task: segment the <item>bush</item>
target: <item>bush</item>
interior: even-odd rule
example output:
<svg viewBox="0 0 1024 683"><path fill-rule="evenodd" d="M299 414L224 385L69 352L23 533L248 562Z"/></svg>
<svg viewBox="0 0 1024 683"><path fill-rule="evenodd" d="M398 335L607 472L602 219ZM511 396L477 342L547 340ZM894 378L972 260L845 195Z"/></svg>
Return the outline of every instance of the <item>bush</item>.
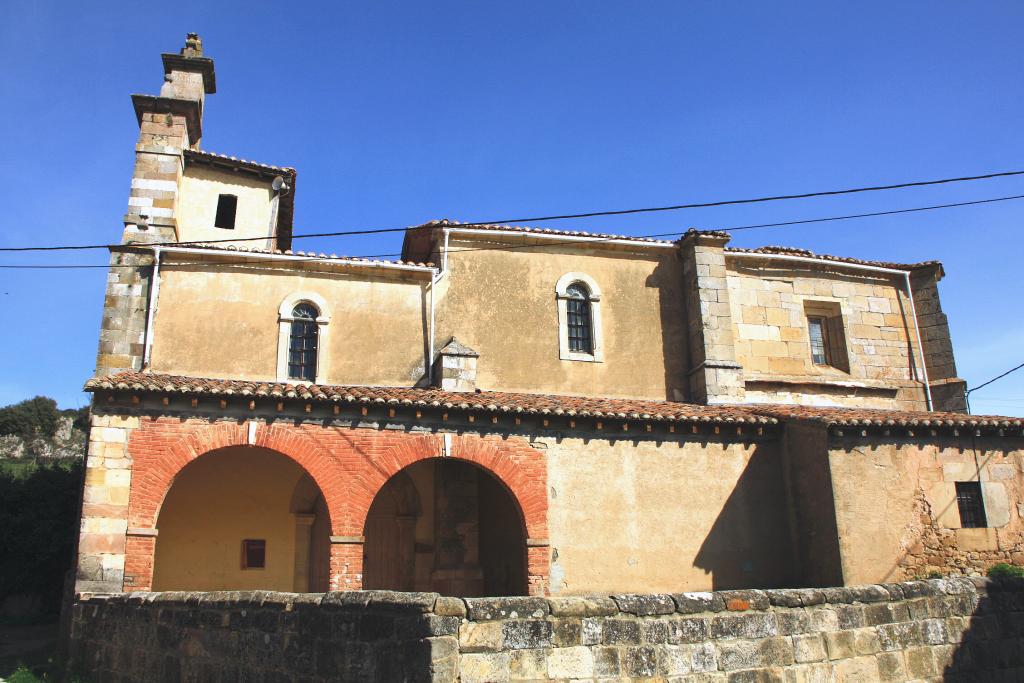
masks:
<svg viewBox="0 0 1024 683"><path fill-rule="evenodd" d="M52 437L56 432L60 411L58 411L56 401L46 397L39 396L0 409L0 435L14 435L29 439L37 436Z"/></svg>
<svg viewBox="0 0 1024 683"><path fill-rule="evenodd" d="M1024 567L1009 564L1004 562L1000 562L990 567L987 571L987 576L994 578L1024 578Z"/></svg>

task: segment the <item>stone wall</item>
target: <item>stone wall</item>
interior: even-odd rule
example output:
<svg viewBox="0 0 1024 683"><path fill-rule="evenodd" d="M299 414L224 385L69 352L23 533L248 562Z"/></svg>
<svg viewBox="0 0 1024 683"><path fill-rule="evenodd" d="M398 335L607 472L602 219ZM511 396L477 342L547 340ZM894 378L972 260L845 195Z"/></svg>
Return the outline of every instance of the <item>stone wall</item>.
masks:
<svg viewBox="0 0 1024 683"><path fill-rule="evenodd" d="M246 593L157 593L84 597L74 606L68 666L90 680L117 681L155 680L368 681L460 681L467 683L552 680L793 681L1019 680L1024 674L1024 650L1019 646L1024 627L1024 583L972 579L934 580L849 588L544 598L449 598L430 593L355 592L318 594Z"/></svg>

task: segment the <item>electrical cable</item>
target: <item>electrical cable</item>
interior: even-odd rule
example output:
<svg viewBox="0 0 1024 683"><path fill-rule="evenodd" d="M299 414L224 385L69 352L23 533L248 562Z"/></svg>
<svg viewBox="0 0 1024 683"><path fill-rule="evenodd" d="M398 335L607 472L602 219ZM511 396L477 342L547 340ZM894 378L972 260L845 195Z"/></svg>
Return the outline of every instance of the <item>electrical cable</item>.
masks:
<svg viewBox="0 0 1024 683"><path fill-rule="evenodd" d="M512 223L538 222L671 211L801 199L910 188L1024 175L1024 171L1006 171L979 175L842 189L719 201L681 204L666 206L517 218L512 218L459 224L460 227L468 227ZM97 245L72 245L25 247L0 247L0 252L46 251L106 249L118 245L101 244ZM375 234L405 231L408 227L396 228L369 229L293 235L293 238L322 237ZM183 242L151 243L160 246L181 246L205 243L246 241L266 239L265 237Z"/></svg>
<svg viewBox="0 0 1024 683"><path fill-rule="evenodd" d="M1019 365L977 386L973 388L969 389L965 392L967 395L993 383L1000 379L1001 379L1018 370L1024 368L1024 363Z"/></svg>
<svg viewBox="0 0 1024 683"><path fill-rule="evenodd" d="M730 232L766 228L839 221L920 212L1014 200L1024 199L1024 195L1012 195L1002 197L875 212L760 224L755 224L713 229L722 232ZM23 265L0 265L0 269L68 269L91 268L138 267L134 265L108 264L104 265L80 264L58 265L31 264ZM571 241L551 241L539 244L513 245L459 249L460 253L478 251L523 249L578 244L576 240ZM590 243L628 239L641 240L680 235L680 231L676 230L671 232L632 236L596 237ZM401 253L389 253L341 257L347 259L371 259L400 256ZM457 224L456 229L465 227L470 224ZM179 263L178 265L198 265L198 263ZM319 259L318 255L306 258ZM208 244L211 242L197 243L188 244ZM265 236L255 239L267 239ZM530 235L529 231L521 234ZM230 253L247 253L243 251ZM137 246L151 246L141 244Z"/></svg>

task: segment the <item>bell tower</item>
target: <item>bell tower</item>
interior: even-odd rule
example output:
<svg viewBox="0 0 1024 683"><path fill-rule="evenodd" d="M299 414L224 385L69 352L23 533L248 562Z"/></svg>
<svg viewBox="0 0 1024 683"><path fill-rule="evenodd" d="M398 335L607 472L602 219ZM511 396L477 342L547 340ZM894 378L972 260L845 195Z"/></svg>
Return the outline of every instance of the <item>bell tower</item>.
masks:
<svg viewBox="0 0 1024 683"><path fill-rule="evenodd" d="M178 241L177 207L184 169L184 150L198 149L202 135L202 119L206 95L216 92L214 61L204 55L202 42L197 33L189 33L180 52L162 54L164 78L159 95L132 94L131 98L139 126L139 135L135 148L135 163L120 247L112 248L95 375L106 375L128 370L142 370L144 362L148 305L157 251L148 244Z"/></svg>

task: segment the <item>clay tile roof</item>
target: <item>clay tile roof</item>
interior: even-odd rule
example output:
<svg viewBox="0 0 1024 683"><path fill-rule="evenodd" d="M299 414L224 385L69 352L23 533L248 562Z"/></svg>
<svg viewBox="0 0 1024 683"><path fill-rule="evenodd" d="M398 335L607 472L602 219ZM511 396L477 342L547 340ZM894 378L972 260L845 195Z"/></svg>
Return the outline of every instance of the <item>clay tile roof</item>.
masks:
<svg viewBox="0 0 1024 683"><path fill-rule="evenodd" d="M498 224L483 224L463 223L447 219L431 220L421 225L410 228L410 230L425 228L462 228L466 229L524 233L529 234L592 238L596 240L622 240L644 244L671 245L675 241L632 236L603 233L597 233L522 226L517 226Z"/></svg>
<svg viewBox="0 0 1024 683"><path fill-rule="evenodd" d="M909 264L868 260L824 254L816 254L812 251L793 247L771 245L757 248L726 247L724 252L731 253L764 254L777 254L804 257L839 263L873 266L905 271L936 266L941 267L941 262L932 260Z"/></svg>
<svg viewBox="0 0 1024 683"><path fill-rule="evenodd" d="M92 378L85 383L85 391L115 390L145 393L221 396L268 397L316 402L403 405L463 412L546 415L660 422L775 424L788 421L808 421L831 427L883 428L893 427L938 429L971 428L985 429L1024 428L1024 418L970 415L962 413L757 404L729 405L701 405L679 402L483 391L474 393L451 392L430 388L378 387L269 382L200 378L141 372L123 372L115 375Z"/></svg>
<svg viewBox="0 0 1024 683"><path fill-rule="evenodd" d="M230 166L268 173L292 176L296 175L296 169L289 167L280 167L248 160L204 150L185 149L184 153L186 158L198 161L211 162Z"/></svg>
<svg viewBox="0 0 1024 683"><path fill-rule="evenodd" d="M425 267L433 267L433 264L407 261L374 259L357 257L339 256L332 254L328 255L323 253L276 249L272 250L221 244L200 243L187 243L187 249L202 249L214 252L226 252L244 254L248 253L257 254L284 255L320 259L352 264L371 264L394 265Z"/></svg>
<svg viewBox="0 0 1024 683"><path fill-rule="evenodd" d="M997 416L988 416L936 411L898 411L879 409L862 409L831 407L818 407L787 405L760 405L752 407L757 413L782 420L795 419L816 422L832 427L887 427L976 428L980 427L997 428L1017 428L1024 427L1024 418Z"/></svg>
<svg viewBox="0 0 1024 683"><path fill-rule="evenodd" d="M628 420L722 423L775 424L777 419L768 415L760 415L743 406L707 406L677 402L549 395L485 391L474 393L449 392L431 388L375 387L280 383L200 378L136 372L123 372L115 375L90 379L85 386L85 391L116 390L168 394L234 396L262 396L318 402L371 404L376 403L396 404L470 412L540 415L557 415Z"/></svg>

